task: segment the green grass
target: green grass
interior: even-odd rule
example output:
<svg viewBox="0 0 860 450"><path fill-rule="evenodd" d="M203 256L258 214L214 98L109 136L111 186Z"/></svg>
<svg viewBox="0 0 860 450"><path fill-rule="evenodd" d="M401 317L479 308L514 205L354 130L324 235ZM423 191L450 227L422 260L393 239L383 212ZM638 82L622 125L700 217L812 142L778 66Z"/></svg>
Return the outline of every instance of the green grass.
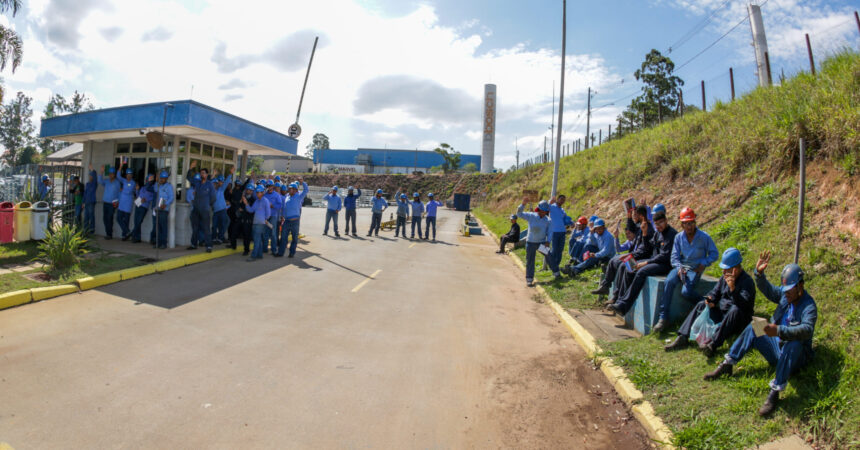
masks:
<svg viewBox="0 0 860 450"><path fill-rule="evenodd" d="M621 199L633 196L667 204L674 227L680 207L691 206L698 211L700 226L713 237L721 251L733 246L743 251L745 268L751 272L757 255L765 249L774 252L768 275L776 282L780 268L793 259L797 199L797 138L808 140L811 171L807 179L806 221L799 261L807 274L807 289L817 302L819 313L814 342L816 356L812 364L794 376L774 417L762 420L755 413L766 395L773 371L757 353L752 352L737 366L736 376L706 384L701 376L715 367L720 358L707 359L695 349L666 354L661 348L674 332L603 345L604 350L624 369L674 432L677 445L692 448L746 448L793 432L812 439L820 446L832 448L860 448L860 355L856 342L860 339L860 237L843 224L860 222L858 165L860 146L860 53L845 52L826 60L817 78L804 73L774 88L759 89L712 112L692 114L561 160L559 190L569 195L568 214L575 215L596 213L611 223L622 217ZM524 189L538 190L544 199L549 196L553 166L546 164L510 173L491 186L489 195L475 213L495 234L505 233L510 225L505 218L515 209ZM574 280L552 281L550 272L539 272L537 278L553 299L568 308L596 308L598 299L587 292L597 287L598 270ZM756 300L756 315L769 316L776 307L759 294ZM713 264L706 273L719 277L719 269ZM524 259L522 249L515 254ZM728 343L717 354L727 351Z"/></svg>
<svg viewBox="0 0 860 450"><path fill-rule="evenodd" d="M38 243L35 241L27 241L22 243L17 242L0 245L0 265L17 264L29 262L37 256L39 252L38 247Z"/></svg>

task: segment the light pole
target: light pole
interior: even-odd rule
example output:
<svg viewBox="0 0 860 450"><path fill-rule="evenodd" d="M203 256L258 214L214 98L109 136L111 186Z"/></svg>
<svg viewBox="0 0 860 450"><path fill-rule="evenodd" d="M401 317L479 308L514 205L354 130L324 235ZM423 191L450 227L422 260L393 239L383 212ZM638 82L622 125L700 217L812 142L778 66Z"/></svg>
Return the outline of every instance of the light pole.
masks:
<svg viewBox="0 0 860 450"><path fill-rule="evenodd" d="M562 29L562 52L561 75L559 101L558 128L559 132L556 137L556 155L554 165L552 189L552 193L551 197L555 197L557 193L558 181L560 152L561 142L563 114L563 107L565 72L566 35L566 0L563 0Z"/></svg>

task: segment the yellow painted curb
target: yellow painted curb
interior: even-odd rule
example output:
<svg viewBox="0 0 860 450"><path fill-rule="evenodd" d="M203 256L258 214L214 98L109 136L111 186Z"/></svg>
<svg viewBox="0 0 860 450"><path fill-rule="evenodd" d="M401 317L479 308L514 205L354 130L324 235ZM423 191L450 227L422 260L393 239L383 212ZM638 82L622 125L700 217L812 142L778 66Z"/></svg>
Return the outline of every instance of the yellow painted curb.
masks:
<svg viewBox="0 0 860 450"><path fill-rule="evenodd" d="M28 303L32 300L32 293L28 290L21 290L0 294L0 309L4 309Z"/></svg>
<svg viewBox="0 0 860 450"><path fill-rule="evenodd" d="M150 264L141 266L124 269L120 271L121 276L121 280L128 280L152 274L156 272L154 265Z"/></svg>
<svg viewBox="0 0 860 450"><path fill-rule="evenodd" d="M14 450L14 448L10 445L4 442L0 442L0 450Z"/></svg>
<svg viewBox="0 0 860 450"><path fill-rule="evenodd" d="M81 278L76 281L81 290L87 290L121 281L120 271L114 271L116 272L111 272L93 276Z"/></svg>
<svg viewBox="0 0 860 450"><path fill-rule="evenodd" d="M184 260L184 265L188 265L200 263L208 260L211 254L203 252L204 253L197 253L186 256L180 258ZM166 260L169 261L171 260Z"/></svg>
<svg viewBox="0 0 860 450"><path fill-rule="evenodd" d="M33 301L39 301L59 296L78 292L78 287L75 285L56 285L58 286L53 286L33 288L30 289Z"/></svg>
<svg viewBox="0 0 860 450"><path fill-rule="evenodd" d="M162 272L171 270L183 267L186 265L186 261L188 257L179 257L162 261L152 264L157 272Z"/></svg>
<svg viewBox="0 0 860 450"><path fill-rule="evenodd" d="M673 435L661 418L657 416L651 404L643 400L644 396L629 379L623 369L617 366L608 358L598 358L598 362L602 371L622 399L631 409L634 415L652 440L664 449L675 449L671 444ZM576 341L583 349L589 357L594 358L601 350L593 336L572 317L563 307L553 300L540 285L536 285L536 290L542 295L549 306L570 332ZM521 270L525 271L525 264L512 252L507 254ZM499 238L476 217L482 228L498 243Z"/></svg>

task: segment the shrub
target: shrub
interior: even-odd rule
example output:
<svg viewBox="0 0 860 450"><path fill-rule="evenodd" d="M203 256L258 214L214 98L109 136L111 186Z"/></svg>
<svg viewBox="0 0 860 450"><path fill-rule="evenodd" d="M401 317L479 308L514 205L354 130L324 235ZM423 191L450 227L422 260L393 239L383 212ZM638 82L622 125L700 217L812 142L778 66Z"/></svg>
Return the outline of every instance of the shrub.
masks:
<svg viewBox="0 0 860 450"><path fill-rule="evenodd" d="M63 225L57 229L49 232L47 236L39 245L39 258L44 259L49 263L51 271L58 272L66 271L76 266L79 262L79 257L87 252L86 247L88 241L83 236L80 230L73 226L69 225Z"/></svg>

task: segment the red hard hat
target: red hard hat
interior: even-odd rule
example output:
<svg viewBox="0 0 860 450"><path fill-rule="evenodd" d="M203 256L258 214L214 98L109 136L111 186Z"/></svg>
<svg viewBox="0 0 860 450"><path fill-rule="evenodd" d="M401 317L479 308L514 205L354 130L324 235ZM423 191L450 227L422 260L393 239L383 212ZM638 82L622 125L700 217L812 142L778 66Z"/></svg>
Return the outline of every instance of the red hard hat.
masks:
<svg viewBox="0 0 860 450"><path fill-rule="evenodd" d="M696 215L694 211L690 208L688 207L683 209L680 213L680 221L682 222L686 222L695 221L696 219Z"/></svg>
<svg viewBox="0 0 860 450"><path fill-rule="evenodd" d="M582 225L587 225L588 221L588 219L584 216L580 216L577 220L578 223Z"/></svg>

